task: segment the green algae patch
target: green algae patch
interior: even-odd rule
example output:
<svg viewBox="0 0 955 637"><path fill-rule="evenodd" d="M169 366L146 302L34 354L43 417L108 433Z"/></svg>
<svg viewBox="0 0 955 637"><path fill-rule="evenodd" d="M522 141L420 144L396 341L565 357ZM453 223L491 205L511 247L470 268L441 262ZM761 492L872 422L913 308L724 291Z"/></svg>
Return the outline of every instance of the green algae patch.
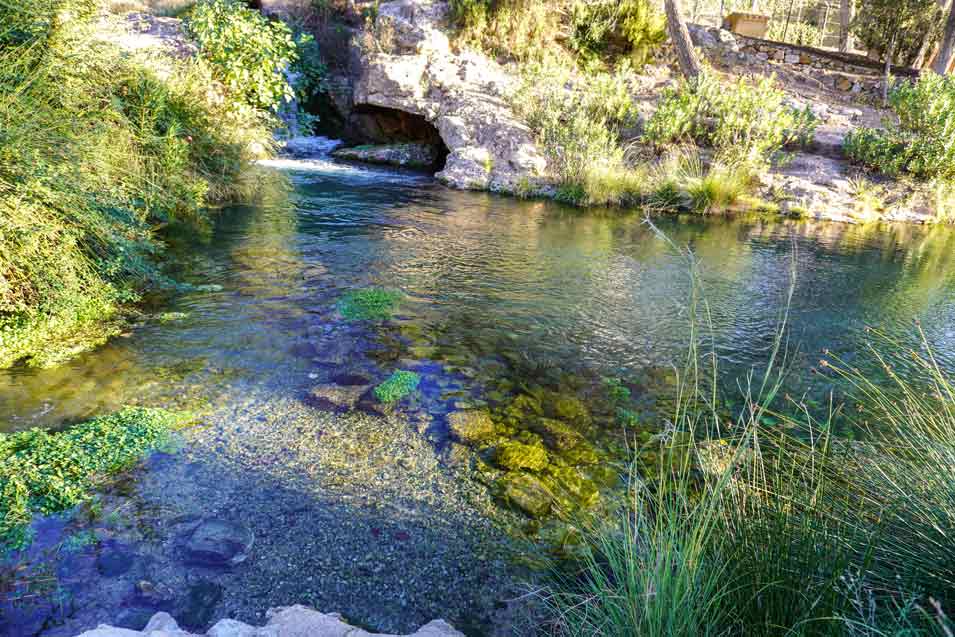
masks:
<svg viewBox="0 0 955 637"><path fill-rule="evenodd" d="M381 321L389 319L393 316L403 296L399 291L376 288L365 288L347 291L337 302L337 309L345 319L359 321Z"/></svg>
<svg viewBox="0 0 955 637"><path fill-rule="evenodd" d="M495 463L503 469L512 471L522 469L527 469L533 471L540 471L548 465L549 459L545 450L540 446L513 441L508 441L499 445L495 451Z"/></svg>
<svg viewBox="0 0 955 637"><path fill-rule="evenodd" d="M40 429L0 435L0 550L21 548L29 543L28 526L34 513L49 514L63 511L91 498L96 487L108 477L133 466L149 452L162 446L168 441L172 430L183 423L185 417L163 410L136 407L87 421L60 432L52 432Z"/></svg>
<svg viewBox="0 0 955 637"><path fill-rule="evenodd" d="M417 389L420 382L420 376L416 373L403 370L396 370L390 377L374 388L374 394L378 400L384 403L390 403L397 402Z"/></svg>

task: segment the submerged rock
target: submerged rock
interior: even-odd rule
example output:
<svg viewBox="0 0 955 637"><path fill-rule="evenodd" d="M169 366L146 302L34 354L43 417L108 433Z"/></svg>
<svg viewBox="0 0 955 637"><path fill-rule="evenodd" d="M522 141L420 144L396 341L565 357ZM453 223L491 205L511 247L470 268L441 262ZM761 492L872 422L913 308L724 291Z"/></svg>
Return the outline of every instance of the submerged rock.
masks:
<svg viewBox="0 0 955 637"><path fill-rule="evenodd" d="M214 582L201 580L189 587L187 595L179 614L180 620L187 628L201 629L210 623L214 616L215 608L223 596L222 586Z"/></svg>
<svg viewBox="0 0 955 637"><path fill-rule="evenodd" d="M531 430L541 435L544 441L550 448L561 451L567 450L582 442L583 438L581 434L571 426L559 420L541 417L533 420L530 424Z"/></svg>
<svg viewBox="0 0 955 637"><path fill-rule="evenodd" d="M496 434L495 424L486 410L464 410L451 413L448 417L449 430L452 438L468 445L478 445L488 442L494 438Z"/></svg>
<svg viewBox="0 0 955 637"><path fill-rule="evenodd" d="M436 165L439 160L440 155L435 145L424 143L395 143L397 144L365 145L348 148L341 148L331 152L332 156L341 159L408 168L428 169Z"/></svg>
<svg viewBox="0 0 955 637"><path fill-rule="evenodd" d="M505 475L498 481L499 497L507 504L517 508L532 517L541 517L547 514L550 510L555 497L550 489L537 477L523 473L512 472Z"/></svg>
<svg viewBox="0 0 955 637"><path fill-rule="evenodd" d="M208 519L201 522L195 529L190 536L184 547L184 559L187 564L216 567L233 566L247 559L247 552L253 541L251 533L246 527L226 521L217 519Z"/></svg>
<svg viewBox="0 0 955 637"><path fill-rule="evenodd" d="M303 605L270 609L267 614L268 622L264 627L256 627L231 619L220 620L204 634L208 637L389 637L375 633L370 633L345 623L339 614L324 614ZM153 616L142 631L131 630L105 625L82 633L76 637L177 637L200 637L181 629L175 619L166 613L160 612ZM462 633L441 619L430 622L406 637L465 637Z"/></svg>
<svg viewBox="0 0 955 637"><path fill-rule="evenodd" d="M340 385L332 383L319 385L310 390L307 401L319 408L337 410L353 410L370 385Z"/></svg>
<svg viewBox="0 0 955 637"><path fill-rule="evenodd" d="M496 464L505 470L514 470L527 469L533 471L540 471L548 465L549 458L547 452L540 446L513 441L508 441L501 444L496 448L494 459Z"/></svg>

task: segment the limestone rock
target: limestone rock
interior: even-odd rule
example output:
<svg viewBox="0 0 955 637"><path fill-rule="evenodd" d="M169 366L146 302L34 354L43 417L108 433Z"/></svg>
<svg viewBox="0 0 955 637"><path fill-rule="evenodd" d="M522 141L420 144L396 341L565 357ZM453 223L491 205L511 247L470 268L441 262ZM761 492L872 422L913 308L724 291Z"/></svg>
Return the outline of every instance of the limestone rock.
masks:
<svg viewBox="0 0 955 637"><path fill-rule="evenodd" d="M452 438L465 444L474 445L480 444L490 441L496 434L495 425L487 411L483 410L464 410L451 413L448 417L449 430Z"/></svg>
<svg viewBox="0 0 955 637"><path fill-rule="evenodd" d="M309 391L308 401L319 408L349 410L354 409L360 399L370 385L345 385L330 383L316 386Z"/></svg>
<svg viewBox="0 0 955 637"><path fill-rule="evenodd" d="M434 145L422 143L397 143L399 144L367 145L348 148L341 148L330 153L337 158L376 164L389 165L400 167L425 169L434 166L439 158L438 150Z"/></svg>
<svg viewBox="0 0 955 637"><path fill-rule="evenodd" d="M504 192L531 191L545 184L548 163L536 145L532 131L515 116L506 98L515 85L515 79L493 60L471 51L453 52L443 29L447 28L447 3L439 0L396 0L379 5L378 30L386 26L391 34L389 52L384 52L382 47L363 48L360 53L359 71L353 90L354 109L391 109L421 117L436 128L449 153L444 168L436 177L449 186L464 189L485 189Z"/></svg>
<svg viewBox="0 0 955 637"><path fill-rule="evenodd" d="M184 547L184 556L186 563L195 565L219 567L226 566L233 566L247 559L247 550L251 546L253 539L250 531L243 526L218 519L208 519L202 521L195 529L190 536Z"/></svg>
<svg viewBox="0 0 955 637"><path fill-rule="evenodd" d="M368 632L345 623L338 614L324 614L303 605L270 609L267 614L268 622L264 627L256 627L231 619L222 619L206 632L205 637L397 637ZM181 630L175 620L165 613L157 613L142 632L102 625L76 637L201 637ZM433 620L415 632L404 637L464 637L464 635L442 620Z"/></svg>

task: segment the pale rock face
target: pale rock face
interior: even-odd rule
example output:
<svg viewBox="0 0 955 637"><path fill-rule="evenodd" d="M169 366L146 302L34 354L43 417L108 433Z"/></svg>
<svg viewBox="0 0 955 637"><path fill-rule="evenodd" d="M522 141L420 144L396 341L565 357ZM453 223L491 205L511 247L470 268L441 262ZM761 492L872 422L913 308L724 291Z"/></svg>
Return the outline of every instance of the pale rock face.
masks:
<svg viewBox="0 0 955 637"><path fill-rule="evenodd" d="M420 115L436 127L449 152L445 167L436 177L451 187L509 192L534 190L544 187L547 175L547 163L530 130L514 114L506 98L516 80L494 61L478 53L453 51L442 29L447 28L447 3L441 0L396 0L379 6L378 28L390 30L391 52L363 51L353 93L353 105L383 107Z"/></svg>
<svg viewBox="0 0 955 637"><path fill-rule="evenodd" d="M303 605L270 609L267 614L268 622L264 627L256 627L231 619L220 620L206 633L204 637L464 637L464 635L442 620L434 620L408 636L386 635L368 632L345 623L337 613L324 614ZM157 613L142 631L136 631L104 625L76 637L202 637L181 630L174 619L166 613Z"/></svg>

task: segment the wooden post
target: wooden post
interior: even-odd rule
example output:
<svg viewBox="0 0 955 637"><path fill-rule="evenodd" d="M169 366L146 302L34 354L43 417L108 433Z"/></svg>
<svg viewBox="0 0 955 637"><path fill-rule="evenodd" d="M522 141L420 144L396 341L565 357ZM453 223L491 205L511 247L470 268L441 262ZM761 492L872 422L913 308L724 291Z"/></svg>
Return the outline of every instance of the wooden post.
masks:
<svg viewBox="0 0 955 637"><path fill-rule="evenodd" d="M677 0L664 0L668 32L677 54L678 62L682 73L689 80L694 80L701 74L701 68L694 49Z"/></svg>

